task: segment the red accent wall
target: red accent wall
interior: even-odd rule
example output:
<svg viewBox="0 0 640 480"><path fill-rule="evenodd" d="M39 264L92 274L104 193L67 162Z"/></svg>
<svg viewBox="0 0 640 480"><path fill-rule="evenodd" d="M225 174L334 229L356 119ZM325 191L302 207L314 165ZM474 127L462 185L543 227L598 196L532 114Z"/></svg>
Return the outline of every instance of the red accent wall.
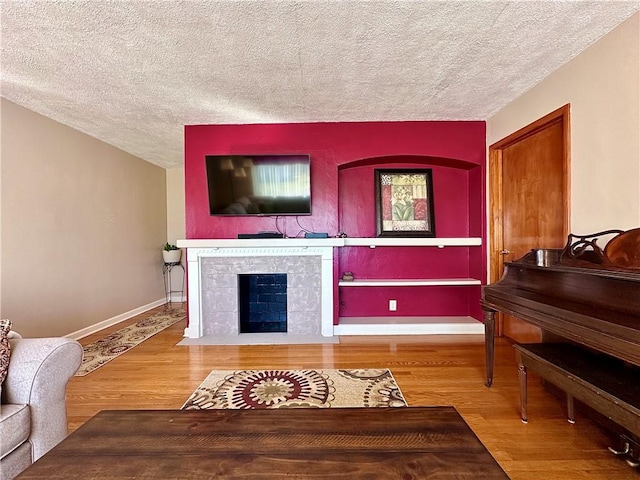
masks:
<svg viewBox="0 0 640 480"><path fill-rule="evenodd" d="M344 231L349 237L375 237L374 168L433 168L436 233L438 237L482 237L485 244L485 163L486 147L485 121L380 122L185 126L185 166L186 234L187 239L208 238L237 238L238 233L281 230L294 237L302 230L325 232L332 236ZM279 217L277 226L275 217L214 217L209 215L205 162L205 155L236 154L292 153L311 154L312 216ZM374 249L350 247L341 249L336 262L337 274L351 270L360 278L405 278L467 276L484 279L486 275L486 258L483 247L468 248L450 247L443 249L427 247L387 247ZM398 300L398 311L392 314L402 316L447 314L480 317L479 288L405 288L392 292ZM339 316L389 315L387 301L389 293L375 288L343 289Z"/></svg>

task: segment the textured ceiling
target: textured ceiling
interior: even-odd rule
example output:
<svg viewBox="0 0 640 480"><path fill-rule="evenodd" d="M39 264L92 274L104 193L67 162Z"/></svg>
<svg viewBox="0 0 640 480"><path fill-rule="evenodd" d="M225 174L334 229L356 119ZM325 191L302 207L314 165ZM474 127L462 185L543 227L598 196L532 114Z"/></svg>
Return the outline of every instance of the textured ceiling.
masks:
<svg viewBox="0 0 640 480"><path fill-rule="evenodd" d="M485 120L640 9L640 0L614 1L402 1L320 1L196 1L192 0L118 1L1 1L1 94L5 98L104 141L155 164L169 168L183 165L183 125L302 122L436 120Z"/></svg>

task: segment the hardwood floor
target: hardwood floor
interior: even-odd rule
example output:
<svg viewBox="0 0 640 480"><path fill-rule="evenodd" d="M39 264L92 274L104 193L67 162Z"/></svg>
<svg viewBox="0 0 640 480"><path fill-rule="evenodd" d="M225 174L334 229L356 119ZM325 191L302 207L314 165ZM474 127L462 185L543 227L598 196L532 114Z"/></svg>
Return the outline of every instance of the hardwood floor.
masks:
<svg viewBox="0 0 640 480"><path fill-rule="evenodd" d="M544 389L534 374L530 373L528 402L529 424L520 422L518 377L513 348L506 338L497 339L494 383L490 389L484 386L484 345L482 336L401 336L341 337L341 344L245 346L175 346L182 338L184 325L179 322L86 376L73 378L68 385L67 400L70 431L74 430L98 412L105 409L178 409L212 369L390 368L410 406L453 405L502 467L513 480L568 479L616 480L639 479L639 472L608 452L610 438L597 425L577 412L576 424L567 423L564 402ZM87 344L140 318L135 318L85 338L80 343Z"/></svg>

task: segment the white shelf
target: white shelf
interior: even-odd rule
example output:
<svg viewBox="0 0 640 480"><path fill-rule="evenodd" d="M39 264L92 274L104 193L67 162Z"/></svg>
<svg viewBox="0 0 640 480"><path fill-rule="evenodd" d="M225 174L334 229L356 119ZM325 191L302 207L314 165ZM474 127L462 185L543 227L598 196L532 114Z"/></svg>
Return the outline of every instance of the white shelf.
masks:
<svg viewBox="0 0 640 480"><path fill-rule="evenodd" d="M430 246L442 248L449 246L477 246L482 245L482 239L479 237L463 237L457 238L453 237L439 238L405 237L387 237L365 238L350 238L344 238L344 246L367 246L373 248L380 246Z"/></svg>
<svg viewBox="0 0 640 480"><path fill-rule="evenodd" d="M436 317L343 317L339 319L339 324L334 326L334 335L411 335L484 334L484 327L483 323L471 317L465 316L440 316Z"/></svg>
<svg viewBox="0 0 640 480"><path fill-rule="evenodd" d="M481 280L470 278L446 278L444 279L362 279L350 281L339 281L338 285L341 287L371 287L392 286L396 287L415 286L458 286L481 285Z"/></svg>
<svg viewBox="0 0 640 480"><path fill-rule="evenodd" d="M440 238L406 237L344 238L335 238L331 237L322 239L292 238L224 239L184 239L176 241L179 248L207 248L250 247L267 247L330 246L334 247L353 246L365 246L373 248L379 246L430 246L443 248L449 246L477 246L482 245L482 239L478 237L452 237Z"/></svg>

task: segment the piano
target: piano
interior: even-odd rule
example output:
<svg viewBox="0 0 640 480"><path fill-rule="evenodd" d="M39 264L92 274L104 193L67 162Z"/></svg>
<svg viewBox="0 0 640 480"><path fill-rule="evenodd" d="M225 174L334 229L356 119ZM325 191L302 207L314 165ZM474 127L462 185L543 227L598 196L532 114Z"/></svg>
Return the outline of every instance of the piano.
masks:
<svg viewBox="0 0 640 480"><path fill-rule="evenodd" d="M625 449L614 453L627 454L632 444L633 465L637 467L640 448L640 317L640 228L627 231L611 230L585 236L570 235L564 249L535 249L518 260L506 263L502 277L498 282L482 287L481 304L484 316L486 361L486 386L490 387L493 381L495 318L497 311L514 316L540 328L543 332L543 344L515 344L520 375L522 418L526 423L526 366L538 368L541 376L556 379L558 386L566 391L570 422L573 415L573 395L632 434L623 434ZM601 249L598 240L616 235ZM604 365L614 365L609 372Z"/></svg>
<svg viewBox="0 0 640 480"><path fill-rule="evenodd" d="M502 312L524 320L548 332L631 363L640 367L640 228L624 232L616 229L585 236L569 235L567 245L562 249L533 250L517 261L505 263L504 274L498 282L482 287L481 303L484 315L486 358L486 385L490 386L493 380L495 313ZM598 239L613 234L617 234L602 250L598 244Z"/></svg>

